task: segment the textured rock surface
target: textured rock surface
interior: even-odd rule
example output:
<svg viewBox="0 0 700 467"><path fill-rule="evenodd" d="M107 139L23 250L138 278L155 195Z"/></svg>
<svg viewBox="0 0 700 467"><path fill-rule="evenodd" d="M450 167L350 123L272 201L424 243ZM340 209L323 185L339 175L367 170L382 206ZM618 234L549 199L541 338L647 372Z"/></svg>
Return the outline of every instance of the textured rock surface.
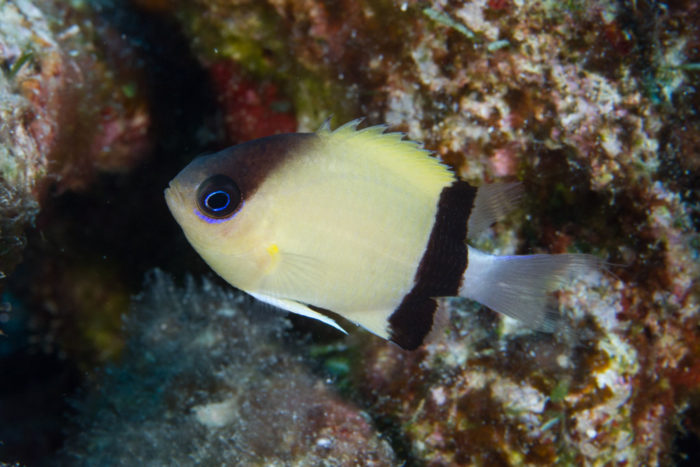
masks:
<svg viewBox="0 0 700 467"><path fill-rule="evenodd" d="M81 435L70 442L66 450L67 465L254 465L392 465L394 461L392 450L378 435L364 413L335 394L333 388L306 368L302 359L293 355L281 342L288 323L279 312L262 313L242 294L223 290L207 282L197 286L191 278L184 289L177 288L163 273L155 271L124 325L129 336L121 365L107 368L99 382L98 391L81 403Z"/></svg>
<svg viewBox="0 0 700 467"><path fill-rule="evenodd" d="M19 261L24 242L24 230L32 224L49 187L55 190L82 190L89 186L99 171L123 171L131 168L143 158L150 145L147 136L150 118L138 86L138 70L126 70L113 53L118 48L122 59L130 58L130 50L116 37L109 37L110 31L90 20L90 12L71 8L67 2L18 0L0 3L0 141L0 214L2 229L0 240L0 270L7 275Z"/></svg>
<svg viewBox="0 0 700 467"><path fill-rule="evenodd" d="M142 36L122 27L123 35L101 35L114 51L138 42L154 71L191 51L197 61L156 75L148 108L170 114L185 113L178 100L205 88L214 95L218 116L197 133L201 145L236 142L276 132L314 129L331 114L335 125L363 116L369 124L385 123L422 142L472 183L519 179L526 186L524 209L475 240L476 247L502 254L581 251L607 258L611 269L573 283L555 295L572 332L570 336L538 336L475 306L453 301L446 303L453 317L443 337L421 351L410 355L361 332L334 345L327 334L309 346L309 356L336 377L335 384L370 415L380 432L390 440L397 460L438 465L512 463L663 464L690 451L678 439L696 439L700 432L699 247L699 108L700 7L696 1L619 3L610 1L528 2L517 0L434 1L202 0L169 2L142 0L132 3L148 13L139 25L178 24L185 36L184 44L161 32ZM43 308L88 310L101 300L123 299L124 289L109 289L108 283L135 283L143 270L181 256L181 262L167 263L174 272L202 267L183 243L172 242L180 234L163 213L153 234L137 227L157 211L148 202L200 147L196 144L174 144L183 126L172 125L159 135L157 164L112 196L99 192L80 206L85 216L68 219L81 231L108 226L115 244L130 246L108 250L111 255L129 258L122 267L76 267L70 293L58 293L49 278L62 272L40 254L42 288L38 288ZM56 106L41 90L60 81L31 78L61 67L59 56L49 52L60 35L41 22L35 28L48 45L31 55L23 53L27 38L3 49L2 114L16 129L7 134L27 155L16 160L40 161L21 173L45 175L48 169L35 145L52 141ZM3 237L14 243L36 208L36 195L9 196L36 182L30 177L9 184ZM230 387L225 398L190 402L192 420L228 424L239 397ZM105 355L116 338L113 322L88 324L89 314L77 314L88 334L76 333L75 346L105 336ZM43 102L35 112L47 115L34 140L22 112L33 102ZM198 65L203 74L166 94L155 92ZM0 9L39 18L26 2L4 2ZM94 277L110 278L91 296L78 293ZM106 80L105 89L124 95L142 89ZM84 240L87 256L102 257L103 249ZM264 391L277 391L278 379L259 380ZM105 217L105 198L120 208ZM322 446L307 440L301 444L316 454ZM55 27L77 38L70 22ZM86 180L67 171L60 180ZM48 225L69 225L50 216ZM310 419L314 431L329 429Z"/></svg>
<svg viewBox="0 0 700 467"><path fill-rule="evenodd" d="M320 83L311 90L331 90L351 117L364 116L372 123L385 122L424 142L472 183L517 178L524 182L528 195L519 232L513 224L502 224L477 240L477 246L501 253L588 251L612 261L611 271L577 282L557 295L573 331L571 340L553 339L522 333L512 322L499 327L487 320L455 316L448 339L408 357L387 344L375 343L354 363L361 376L352 383L365 390L377 419L394 419L407 455L439 463L600 462L658 463L669 459L672 434L687 404L698 399L698 349L698 247L697 104L698 33L696 1L664 6L643 2L628 6L606 1L556 3L508 1L360 2L275 1L250 3L244 0L196 2L202 14L188 15L174 9L203 58L235 61L253 75L262 74L280 82L294 104L301 127L312 128L319 122L318 108L330 110L321 93L309 92L293 78L298 73Z"/></svg>

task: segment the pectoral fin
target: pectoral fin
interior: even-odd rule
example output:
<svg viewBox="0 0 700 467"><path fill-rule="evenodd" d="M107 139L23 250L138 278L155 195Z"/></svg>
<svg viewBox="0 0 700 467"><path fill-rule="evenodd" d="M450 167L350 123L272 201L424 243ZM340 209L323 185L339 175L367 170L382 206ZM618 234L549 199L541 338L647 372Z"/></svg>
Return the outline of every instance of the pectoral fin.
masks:
<svg viewBox="0 0 700 467"><path fill-rule="evenodd" d="M313 310L306 305L300 303L292 300L276 298L261 294L248 291L245 291L258 300L293 313L315 319L335 328L344 334L348 334L335 320L323 314Z"/></svg>

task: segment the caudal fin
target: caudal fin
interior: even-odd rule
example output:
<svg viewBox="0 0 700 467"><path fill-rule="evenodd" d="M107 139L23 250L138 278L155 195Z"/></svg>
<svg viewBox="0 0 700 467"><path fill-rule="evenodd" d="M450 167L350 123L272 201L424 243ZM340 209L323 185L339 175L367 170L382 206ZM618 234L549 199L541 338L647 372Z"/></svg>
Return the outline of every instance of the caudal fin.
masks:
<svg viewBox="0 0 700 467"><path fill-rule="evenodd" d="M514 256L498 256L490 255L468 246L468 265L459 294L464 297L477 301L496 311L521 321L527 326L540 331L551 332L556 331L559 314L547 306L547 293L571 279L601 268L603 264L602 260L590 255L578 254L563 254L551 255L545 254Z"/></svg>

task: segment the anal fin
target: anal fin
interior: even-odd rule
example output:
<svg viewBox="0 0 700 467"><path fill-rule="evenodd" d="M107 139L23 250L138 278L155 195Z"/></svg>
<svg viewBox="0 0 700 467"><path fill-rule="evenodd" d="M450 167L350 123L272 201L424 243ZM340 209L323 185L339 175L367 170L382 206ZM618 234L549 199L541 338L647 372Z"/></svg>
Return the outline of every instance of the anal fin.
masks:
<svg viewBox="0 0 700 467"><path fill-rule="evenodd" d="M435 314L438 308L438 305L435 299L425 296L419 292L412 292L406 296L398 308L389 318L390 340L406 350L414 350L424 343L426 338L433 327Z"/></svg>

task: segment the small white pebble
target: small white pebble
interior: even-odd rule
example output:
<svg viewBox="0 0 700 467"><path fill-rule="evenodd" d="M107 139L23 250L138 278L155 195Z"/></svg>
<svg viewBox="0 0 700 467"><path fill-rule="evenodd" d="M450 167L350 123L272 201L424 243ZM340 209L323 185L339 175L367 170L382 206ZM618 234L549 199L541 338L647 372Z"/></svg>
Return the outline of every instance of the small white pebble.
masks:
<svg viewBox="0 0 700 467"><path fill-rule="evenodd" d="M333 441L327 438L320 438L316 441L316 445L320 448L327 449L331 447L333 443L331 442Z"/></svg>
<svg viewBox="0 0 700 467"><path fill-rule="evenodd" d="M564 368L568 368L570 362L568 356L564 354L562 354L557 357L557 363L560 367Z"/></svg>
<svg viewBox="0 0 700 467"><path fill-rule="evenodd" d="M65 40L78 35L80 33L80 29L78 25L74 24L57 35L58 40Z"/></svg>
<svg viewBox="0 0 700 467"><path fill-rule="evenodd" d="M222 308L218 310L217 309L217 314L224 317L232 317L236 315L236 311L234 309L230 308Z"/></svg>
<svg viewBox="0 0 700 467"><path fill-rule="evenodd" d="M446 397L445 392L443 387L439 387L431 390L431 394L433 398L433 399L438 406L441 406L446 401Z"/></svg>
<svg viewBox="0 0 700 467"><path fill-rule="evenodd" d="M235 418L235 402L232 400L222 402L200 405L193 408L197 421L206 426L212 428L222 427L230 423Z"/></svg>

